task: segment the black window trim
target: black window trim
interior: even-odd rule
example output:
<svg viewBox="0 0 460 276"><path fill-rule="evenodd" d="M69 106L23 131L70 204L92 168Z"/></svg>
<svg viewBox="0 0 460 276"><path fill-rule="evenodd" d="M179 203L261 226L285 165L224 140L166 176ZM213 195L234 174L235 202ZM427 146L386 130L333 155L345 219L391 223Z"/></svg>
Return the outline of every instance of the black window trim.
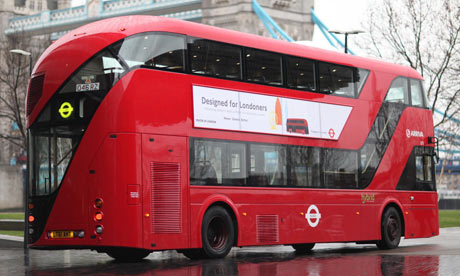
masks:
<svg viewBox="0 0 460 276"><path fill-rule="evenodd" d="M245 65L244 58L245 54L244 51L244 47L236 44L227 43L219 41L213 40L192 36L186 36L185 43L185 51L186 59L187 63L185 67L186 68L185 73L194 75L214 78L235 81L243 82L245 74ZM239 79L235 79L227 78L220 76L205 74L199 74L192 72L192 68L191 64L192 62L191 51L189 45L196 39L206 41L217 44L224 45L232 47L239 48L240 56L240 74Z"/></svg>
<svg viewBox="0 0 460 276"><path fill-rule="evenodd" d="M246 154L245 158L246 166L245 170L247 173L247 179L250 175L251 163L251 145L258 145L277 146L285 149L286 159L286 167L285 171L286 175L286 185L261 186L253 185L247 183L243 186L238 186L248 188L254 187L271 188L280 188L303 189L320 189L324 190L328 189L333 190L363 190L367 188L370 183L362 183L360 180L360 163L359 154L360 150L343 149L335 148L320 147L299 145L261 142L257 142L244 140L236 140L212 138L193 136L189 136L189 158L188 162L190 171L192 162L195 161L195 141L197 141L231 143L242 144L244 145ZM335 152L337 151L342 152L349 152L356 155L356 169L354 170L356 179L356 188L348 188L350 187L341 188L339 184L331 187L325 187L325 174L324 170L325 162L325 151L327 150ZM298 147L306 149L310 148L319 150L319 179L317 179L319 186L314 187L304 186L296 186L291 184L290 180L291 168L292 164L289 162L291 155L291 148L300 148ZM220 184L216 186L229 187L234 187L232 186ZM192 186L202 186L204 185L199 185L189 184Z"/></svg>
<svg viewBox="0 0 460 276"><path fill-rule="evenodd" d="M202 38L194 36L186 36L186 47L185 51L186 58L185 73L194 75L234 81L251 83L285 88L293 90L334 96L344 98L357 99L361 93L362 89L369 77L371 70L366 68L362 68L353 66L330 62L319 60L288 54L260 49L261 48L248 47L236 44L228 43L210 39ZM232 46L240 48L240 57L241 79L231 79L219 76L193 73L191 70L191 59L189 45L193 39L199 39L219 44ZM264 52L271 54L278 55L280 58L280 71L281 75L280 77L281 81L280 85L259 82L247 81L247 74L246 53L248 49ZM351 68L353 72L354 94L353 96L337 95L333 93L323 93L319 91L319 63L323 63ZM287 77L289 73L287 66L287 58L298 58L314 62L315 88L311 90L292 87L287 84ZM359 71L361 69L367 71L366 77L363 82L361 89L355 81L355 76ZM164 32L156 32L160 34Z"/></svg>
<svg viewBox="0 0 460 276"><path fill-rule="evenodd" d="M284 62L284 54L276 52L269 51L257 48L249 47L243 47L244 49L244 53L242 56L242 64L245 69L242 81L248 82L251 83L259 84L271 86L278 87L288 88L286 82L286 78L284 75L284 71L286 70ZM280 70L281 77L280 75L280 83L279 85L267 83L265 82L259 82L251 81L247 80L248 75L247 77L248 66L246 60L247 49L248 50L263 52L269 54L278 56L279 60Z"/></svg>

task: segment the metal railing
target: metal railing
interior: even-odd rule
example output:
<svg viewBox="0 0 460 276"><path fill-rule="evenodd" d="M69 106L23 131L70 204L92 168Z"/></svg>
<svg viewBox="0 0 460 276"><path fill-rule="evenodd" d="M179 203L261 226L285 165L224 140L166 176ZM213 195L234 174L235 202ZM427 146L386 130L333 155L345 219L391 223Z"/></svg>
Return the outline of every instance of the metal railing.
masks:
<svg viewBox="0 0 460 276"><path fill-rule="evenodd" d="M88 6L86 5L64 9L43 11L37 14L11 18L8 23L8 27L5 31L5 35L13 35L17 33L43 34L60 33L99 19L110 17L133 14L137 13L159 15L186 20L198 21L202 19L201 0L113 0L107 1L99 0L99 10L88 12Z"/></svg>

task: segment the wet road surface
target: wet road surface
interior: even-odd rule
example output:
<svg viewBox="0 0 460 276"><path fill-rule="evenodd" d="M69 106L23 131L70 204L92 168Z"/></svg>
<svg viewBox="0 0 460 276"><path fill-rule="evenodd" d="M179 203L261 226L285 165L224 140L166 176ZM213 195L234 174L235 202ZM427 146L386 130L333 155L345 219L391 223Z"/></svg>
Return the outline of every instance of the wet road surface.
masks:
<svg viewBox="0 0 460 276"><path fill-rule="evenodd" d="M380 251L373 245L337 244L317 244L310 255L296 255L293 248L285 246L234 248L227 258L220 260L210 260L192 261L173 251L151 253L144 261L135 263L118 263L106 255L86 250L44 251L32 250L25 251L21 247L7 246L0 240L0 275L143 275L169 275L173 276L188 275L258 275L262 276L279 275L286 275L290 276L301 275L317 276L322 275L442 275L460 275L460 228L441 229L440 236L428 239L402 240L399 249Z"/></svg>

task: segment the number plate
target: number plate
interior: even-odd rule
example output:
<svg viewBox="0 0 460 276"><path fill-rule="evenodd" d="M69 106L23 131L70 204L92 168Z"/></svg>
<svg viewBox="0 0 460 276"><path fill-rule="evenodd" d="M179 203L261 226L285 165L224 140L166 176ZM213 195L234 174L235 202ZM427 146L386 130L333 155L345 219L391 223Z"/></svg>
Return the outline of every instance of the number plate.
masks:
<svg viewBox="0 0 460 276"><path fill-rule="evenodd" d="M74 232L72 231L53 231L50 233L50 237L53 239L68 238L74 238Z"/></svg>

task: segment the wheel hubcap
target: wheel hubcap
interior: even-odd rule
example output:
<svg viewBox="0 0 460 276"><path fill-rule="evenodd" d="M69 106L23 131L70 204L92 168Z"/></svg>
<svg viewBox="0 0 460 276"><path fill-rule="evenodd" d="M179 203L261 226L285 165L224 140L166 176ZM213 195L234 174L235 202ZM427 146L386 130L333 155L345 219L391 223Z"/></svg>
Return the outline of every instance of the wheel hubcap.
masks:
<svg viewBox="0 0 460 276"><path fill-rule="evenodd" d="M221 218L213 218L210 223L209 226L207 233L207 237L211 247L217 250L218 250L222 249L225 245L228 239L228 232L224 222Z"/></svg>
<svg viewBox="0 0 460 276"><path fill-rule="evenodd" d="M399 224L396 218L392 216L388 218L387 227L388 238L392 241L396 240L399 236L400 235L399 233L400 231Z"/></svg>

